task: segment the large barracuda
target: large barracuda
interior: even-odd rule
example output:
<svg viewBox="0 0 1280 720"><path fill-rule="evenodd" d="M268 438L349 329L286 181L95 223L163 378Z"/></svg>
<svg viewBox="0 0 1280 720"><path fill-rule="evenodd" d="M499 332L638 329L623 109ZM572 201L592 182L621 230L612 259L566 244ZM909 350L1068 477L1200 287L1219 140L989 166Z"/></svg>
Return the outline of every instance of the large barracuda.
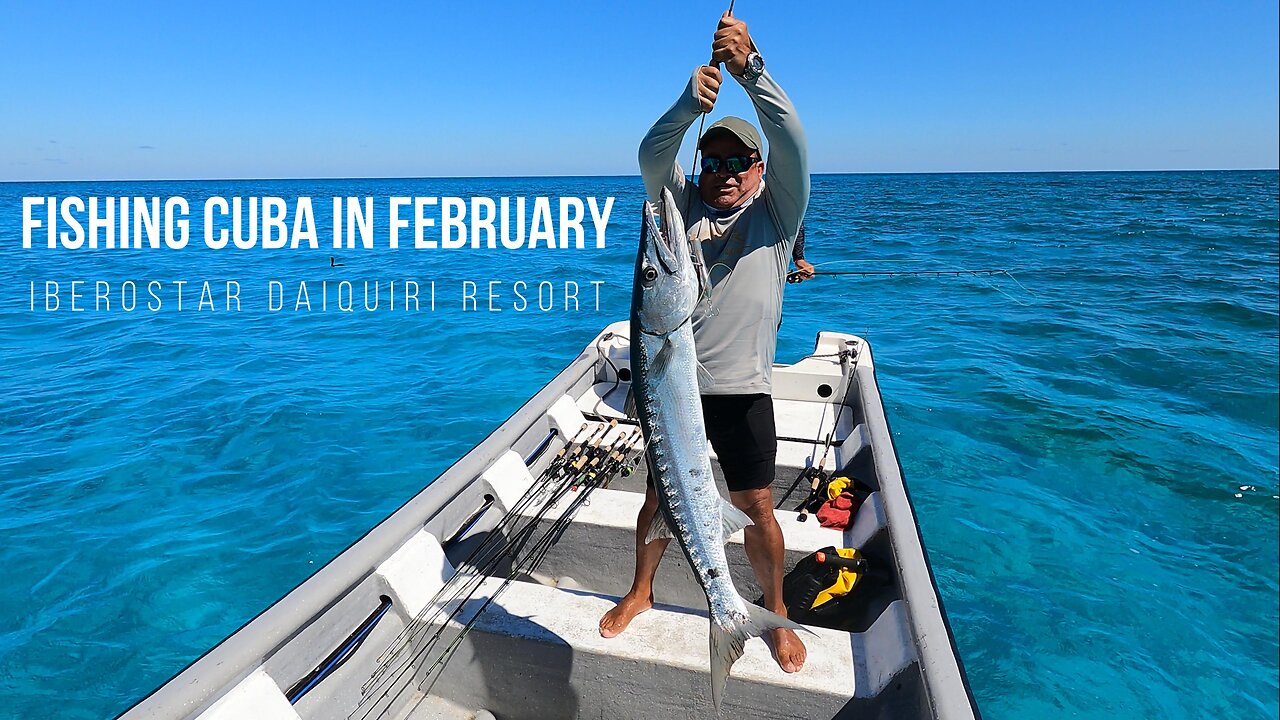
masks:
<svg viewBox="0 0 1280 720"><path fill-rule="evenodd" d="M643 228L635 270L631 314L631 362L633 389L641 424L649 443L650 464L660 508L645 540L674 536L707 597L710 621L712 699L718 709L731 666L742 655L745 641L776 628L803 629L797 624L742 599L731 578L724 548L728 536L751 521L721 496L712 477L699 388L713 382L697 364L691 318L708 285L699 247L689 242L681 216L669 191L664 188L659 212L647 201L644 206Z"/></svg>

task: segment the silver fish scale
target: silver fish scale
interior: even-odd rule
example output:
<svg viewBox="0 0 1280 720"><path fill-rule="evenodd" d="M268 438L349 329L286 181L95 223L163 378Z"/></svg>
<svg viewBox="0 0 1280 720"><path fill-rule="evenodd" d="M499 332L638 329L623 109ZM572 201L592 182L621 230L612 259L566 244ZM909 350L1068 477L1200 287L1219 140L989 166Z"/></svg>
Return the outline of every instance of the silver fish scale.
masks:
<svg viewBox="0 0 1280 720"><path fill-rule="evenodd" d="M721 512L722 497L716 487L712 475L695 371L696 361L691 326L685 324L665 338L642 334L633 346L639 355L634 372L640 418L647 436L652 438L650 446L661 513L675 531L676 537L707 597L710 617L720 626L729 627L747 616L746 608L732 581L725 552ZM657 375L651 376L653 359L666 343L668 356Z"/></svg>

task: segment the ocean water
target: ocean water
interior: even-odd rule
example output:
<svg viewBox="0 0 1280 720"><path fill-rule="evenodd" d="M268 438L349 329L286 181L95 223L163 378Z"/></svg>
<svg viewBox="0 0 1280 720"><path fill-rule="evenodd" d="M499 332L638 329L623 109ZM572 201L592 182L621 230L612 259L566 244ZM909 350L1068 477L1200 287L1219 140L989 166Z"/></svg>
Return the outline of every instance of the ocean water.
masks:
<svg viewBox="0 0 1280 720"><path fill-rule="evenodd" d="M0 718L99 718L122 711L308 576L430 481L550 379L606 323L626 317L641 188L637 178L0 184ZM786 363L806 354L820 329L852 331L870 339L897 447L944 601L977 700L985 718L1274 718L1279 711L1277 606L1280 553L1278 293L1280 193L1276 171L1163 173L817 176L808 218L808 258L823 270L1008 270L1008 275L934 278L826 276L787 289L778 358ZM330 196L615 196L603 250L222 250L57 250L21 248L22 196L185 196L197 210L210 195L316 197L317 226L329 227ZM332 293L323 312L314 286L341 280L436 280L435 311L341 312ZM129 281L188 281L182 313L167 283L160 312L147 312L145 291L135 311L69 312L71 280L91 281L78 304L92 306L93 281ZM542 311L532 289L524 312L517 312L514 282L548 283ZM242 310L226 313L220 282L241 282ZM463 311L458 295L464 280L479 283L479 309ZM282 281L288 310L266 311L271 279ZM299 280L311 285L312 312L292 312ZM199 281L215 281L215 310L199 309ZM44 310L44 282L59 282L59 311ZM565 310L565 281L578 283L578 306ZM497 282L496 309L488 310L488 282Z"/></svg>

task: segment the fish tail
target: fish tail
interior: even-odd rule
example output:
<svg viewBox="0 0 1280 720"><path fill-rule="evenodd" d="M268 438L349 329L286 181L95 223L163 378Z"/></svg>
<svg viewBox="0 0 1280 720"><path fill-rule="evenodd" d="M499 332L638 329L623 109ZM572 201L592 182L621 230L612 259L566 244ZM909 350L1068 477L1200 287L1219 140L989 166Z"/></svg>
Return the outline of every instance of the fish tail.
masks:
<svg viewBox="0 0 1280 720"><path fill-rule="evenodd" d="M759 606L744 600L748 615L738 617L739 622L728 628L722 626L713 619L710 625L710 647L712 698L717 711L720 707L725 686L732 666L743 654L746 640L752 637L758 637L771 630L782 628L797 630L808 630L801 625Z"/></svg>

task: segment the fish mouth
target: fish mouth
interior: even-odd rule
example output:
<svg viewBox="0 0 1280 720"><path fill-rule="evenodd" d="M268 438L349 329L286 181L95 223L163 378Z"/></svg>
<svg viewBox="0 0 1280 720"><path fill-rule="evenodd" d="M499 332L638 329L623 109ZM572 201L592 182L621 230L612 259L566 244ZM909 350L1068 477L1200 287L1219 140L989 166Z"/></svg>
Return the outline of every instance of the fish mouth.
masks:
<svg viewBox="0 0 1280 720"><path fill-rule="evenodd" d="M659 206L663 238L672 252L679 252L683 249L675 246L679 243L682 244L687 242L686 231L683 225L683 220L676 205L675 199L667 188L663 188L662 197Z"/></svg>
<svg viewBox="0 0 1280 720"><path fill-rule="evenodd" d="M672 219L673 214L678 218L673 206L674 202L670 201L670 194L664 188L664 194L658 209L649 215L650 220L654 222L650 229L655 258L666 273L674 275L679 272L679 263L676 253L681 251L676 245L674 236L683 230L679 227L679 222Z"/></svg>
<svg viewBox="0 0 1280 720"><path fill-rule="evenodd" d="M697 279L699 299L710 298L710 280L703 256L701 244L692 238L687 231L673 196L665 186L662 192L662 201L660 205L663 236L669 250L673 253L683 253L690 259L692 267Z"/></svg>

